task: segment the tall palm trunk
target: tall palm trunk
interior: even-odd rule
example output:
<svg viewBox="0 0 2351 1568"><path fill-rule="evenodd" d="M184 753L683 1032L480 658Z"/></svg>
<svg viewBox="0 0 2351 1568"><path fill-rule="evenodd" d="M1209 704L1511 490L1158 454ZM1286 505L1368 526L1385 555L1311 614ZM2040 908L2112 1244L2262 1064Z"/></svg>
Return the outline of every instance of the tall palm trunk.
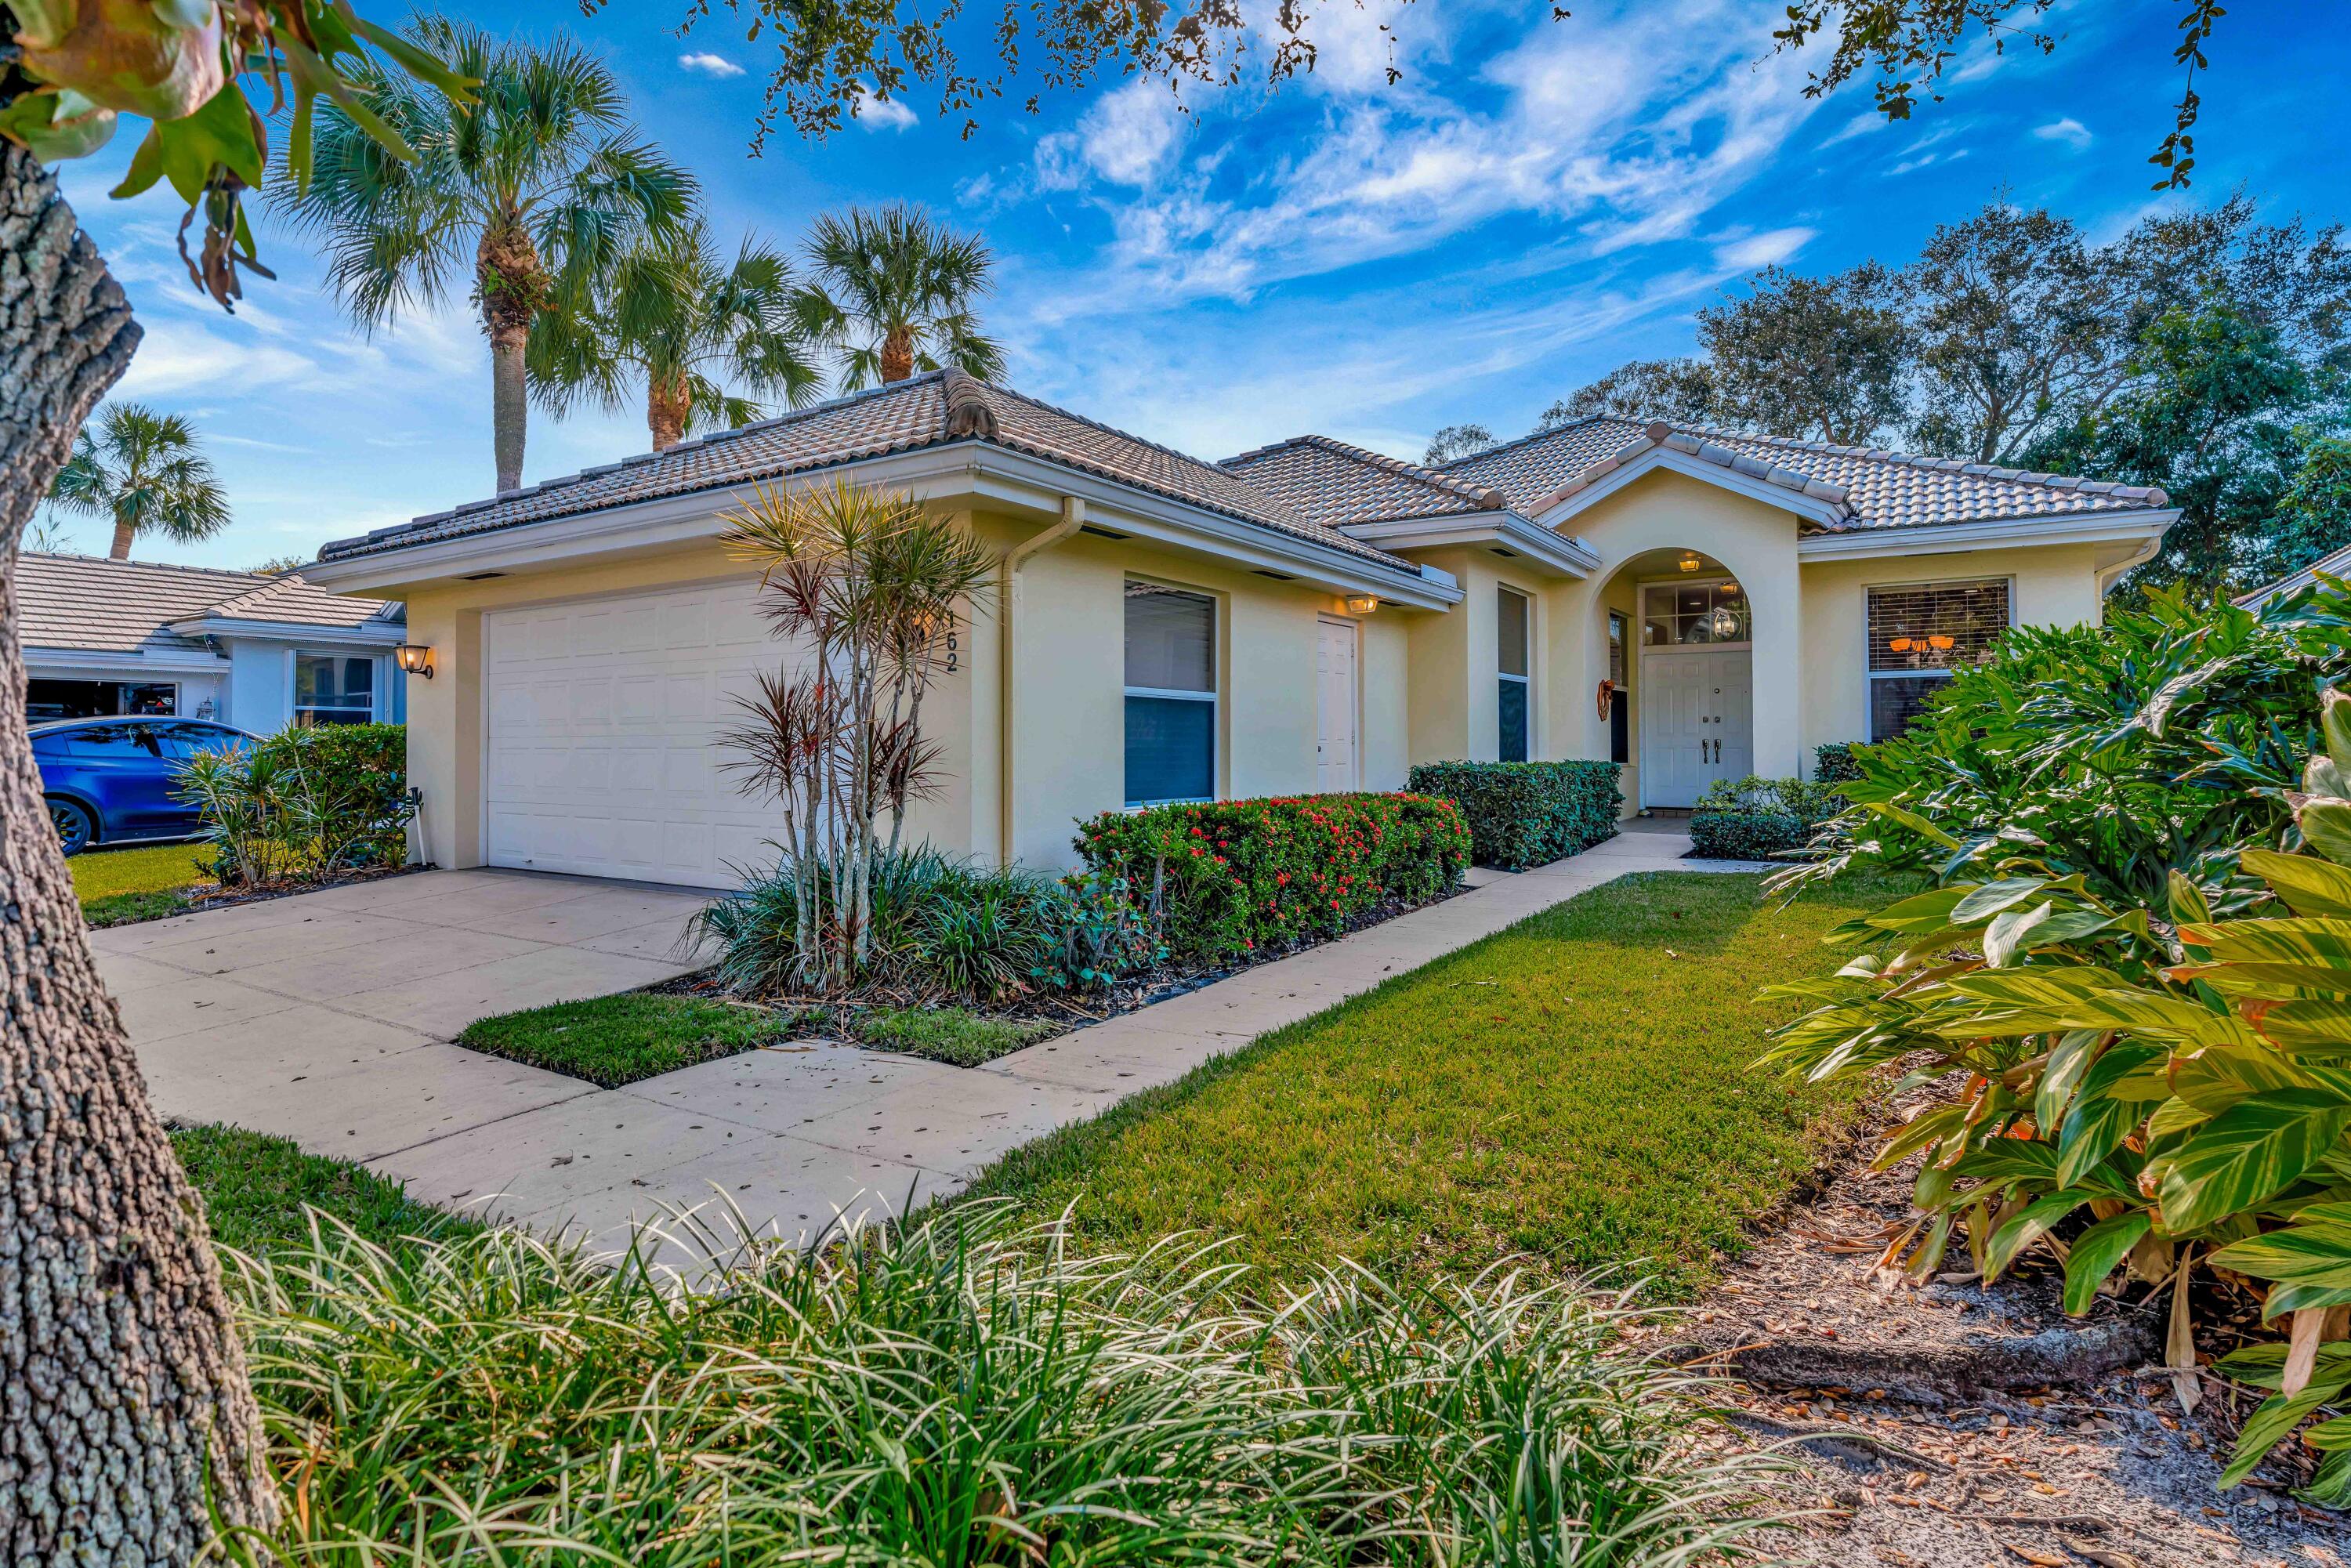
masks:
<svg viewBox="0 0 2351 1568"><path fill-rule="evenodd" d="M14 578L19 538L93 406L126 368L141 337L125 298L46 171L20 147L0 148L0 1563L188 1563L213 1534L207 1500L228 1525L267 1527L277 1515L258 1416L203 1212L151 1107L114 1000L103 989L29 747Z"/></svg>
<svg viewBox="0 0 2351 1568"><path fill-rule="evenodd" d="M112 539L110 549L110 559L128 559L136 532L136 520L129 513L118 510Z"/></svg>
<svg viewBox="0 0 2351 1568"><path fill-rule="evenodd" d="M664 451L676 444L683 437L684 429L692 409L692 395L685 376L679 374L672 376L648 376L647 416L653 451Z"/></svg>
<svg viewBox="0 0 2351 1568"><path fill-rule="evenodd" d="M895 328L884 336L880 356L882 380L885 384L905 381L914 373L914 341L912 333L904 328Z"/></svg>
<svg viewBox="0 0 2351 1568"><path fill-rule="evenodd" d="M517 489L522 483L527 430L527 377L525 366L531 319L546 289L546 277L535 247L518 225L486 226L477 246L477 286L485 328L491 345L494 452L498 491Z"/></svg>

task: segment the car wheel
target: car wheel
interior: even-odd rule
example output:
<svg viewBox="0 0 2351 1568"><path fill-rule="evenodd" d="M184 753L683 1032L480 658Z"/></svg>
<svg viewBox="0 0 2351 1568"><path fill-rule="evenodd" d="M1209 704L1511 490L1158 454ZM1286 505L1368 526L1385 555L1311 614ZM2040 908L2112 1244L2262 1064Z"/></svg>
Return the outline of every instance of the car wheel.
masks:
<svg viewBox="0 0 2351 1568"><path fill-rule="evenodd" d="M88 847L94 836L94 823L89 812L78 803L60 798L49 797L47 803L53 825L58 833L63 852L69 857Z"/></svg>

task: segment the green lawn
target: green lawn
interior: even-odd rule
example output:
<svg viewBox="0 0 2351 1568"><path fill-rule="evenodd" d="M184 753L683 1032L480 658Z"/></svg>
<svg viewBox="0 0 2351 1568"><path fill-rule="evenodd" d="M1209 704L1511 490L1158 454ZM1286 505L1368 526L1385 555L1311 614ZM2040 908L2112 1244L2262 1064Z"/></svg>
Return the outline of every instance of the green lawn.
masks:
<svg viewBox="0 0 2351 1568"><path fill-rule="evenodd" d="M389 1247L412 1235L441 1235L476 1228L475 1224L407 1197L404 1186L344 1160L307 1155L290 1141L225 1125L209 1124L174 1130L171 1135L175 1153L204 1197L214 1240L247 1253L307 1243L309 1229L305 1205L341 1219L365 1239Z"/></svg>
<svg viewBox="0 0 2351 1568"><path fill-rule="evenodd" d="M185 905L183 890L210 879L199 869L199 857L208 852L206 844L178 843L124 849L91 849L69 859L68 862L85 916L93 927L172 915Z"/></svg>
<svg viewBox="0 0 2351 1568"><path fill-rule="evenodd" d="M793 1015L703 998L639 993L624 994L538 1008L478 1019L459 1034L457 1044L578 1077L609 1088L755 1048L787 1037L797 1021Z"/></svg>
<svg viewBox="0 0 2351 1568"><path fill-rule="evenodd" d="M1071 1203L1085 1244L1125 1250L1186 1230L1240 1237L1240 1258L1281 1273L1345 1257L1382 1269L1470 1272L1514 1251L1564 1268L1637 1264L1671 1293L1689 1292L1857 1118L1854 1090L1810 1087L1749 1070L1778 1010L1753 1001L1761 986L1844 961L1818 938L1854 912L1888 903L1900 887L1863 878L1783 909L1760 904L1758 876L1667 873L1635 877L1601 888L1368 993L1007 1156L972 1184L969 1197L1013 1197L1049 1215Z"/></svg>

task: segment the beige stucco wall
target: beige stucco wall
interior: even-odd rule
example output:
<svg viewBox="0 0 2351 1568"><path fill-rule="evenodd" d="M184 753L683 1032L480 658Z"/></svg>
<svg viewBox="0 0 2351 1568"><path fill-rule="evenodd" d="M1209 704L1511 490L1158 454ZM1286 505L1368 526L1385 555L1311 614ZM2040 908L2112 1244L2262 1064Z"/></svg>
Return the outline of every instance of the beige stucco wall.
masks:
<svg viewBox="0 0 2351 1568"><path fill-rule="evenodd" d="M1598 716L1593 694L1606 671L1606 607L1630 604L1629 564L1646 552L1665 549L1693 550L1722 563L1743 585L1755 608L1753 721L1754 766L1759 773L1782 777L1794 772L1801 731L1797 682L1767 674L1794 671L1802 658L1801 616L1769 612L1799 601L1795 517L1787 512L1667 469L1645 476L1575 517L1570 528L1601 555L1602 570L1561 592L1561 613L1570 622L1555 644L1559 671L1550 706L1559 732L1574 737L1566 755L1605 758L1609 750L1609 723ZM1628 778L1627 800L1637 800L1635 779Z"/></svg>
<svg viewBox="0 0 2351 1568"><path fill-rule="evenodd" d="M2095 546L2036 547L1806 564L1802 571L1804 660L1800 666L1802 759L1809 776L1813 748L1821 743L1867 739L1866 602L1869 587L2006 577L2011 583L2011 614L2015 623L2053 626L2099 623L2101 611Z"/></svg>
<svg viewBox="0 0 2351 1568"><path fill-rule="evenodd" d="M1531 606L1531 695L1528 756L1536 760L1572 755L1558 748L1559 728L1549 703L1556 642L1564 628L1562 580L1541 576L1482 547L1405 551L1411 559L1443 570L1453 576L1466 593L1462 603L1442 615L1424 614L1411 620L1409 637L1409 742L1411 761L1495 760L1499 752L1498 590L1505 586L1528 597Z"/></svg>
<svg viewBox="0 0 2351 1568"><path fill-rule="evenodd" d="M1005 680L1001 587L984 595L957 635L957 670L939 679L925 702L925 731L944 745L940 792L910 812L909 831L951 852L995 857L1005 848L1005 759L998 736L1012 733L1010 846L1014 859L1040 866L1068 865L1074 821L1123 802L1123 581L1135 575L1207 593L1219 602L1217 791L1228 796L1311 792L1317 783L1316 634L1323 614L1360 621L1358 745L1364 788L1401 788L1409 764L1407 674L1416 622L1440 618L1386 606L1368 618L1346 617L1343 601L1326 593L1128 542L1080 535L1029 558L1015 583L1010 681ZM411 638L434 648L435 679L408 677L410 777L425 792L421 852L446 867L481 864L482 622L490 611L738 578L746 570L714 543L470 582L449 580L406 585ZM1037 533L1034 523L967 513L965 522L999 549Z"/></svg>
<svg viewBox="0 0 2351 1568"><path fill-rule="evenodd" d="M1021 571L1013 636L1013 858L1037 866L1068 863L1074 821L1123 803L1123 587L1131 576L1204 593L1217 601L1219 702L1216 779L1219 796L1237 797L1312 792L1317 777L1316 642L1322 615L1360 620L1358 745L1364 788L1400 788L1407 764L1405 671L1418 624L1437 617L1386 606L1365 618L1347 617L1342 601L1327 593L1144 546L1081 534L1030 558Z"/></svg>
<svg viewBox="0 0 2351 1568"><path fill-rule="evenodd" d="M1496 588L1506 584L1529 595L1535 613L1531 756L1606 758L1611 737L1592 699L1606 666L1606 610L1622 610L1632 622L1633 748L1624 782L1629 810L1639 803L1638 581L1661 549L1694 550L1720 562L1743 583L1754 607L1754 767L1766 775L1808 771L1813 746L1863 736L1866 717L1865 591L1871 585L1995 576L2011 579L2019 622L2065 625L2098 618L2097 559L2093 547L2046 547L1801 564L1793 514L1667 470L1648 475L1578 515L1570 526L1603 561L1591 579L1546 578L1478 546L1409 552L1457 578L1465 599L1447 612L1383 608L1357 618L1361 786L1399 789L1414 762L1497 755ZM911 831L953 852L1065 866L1074 821L1122 804L1123 790L1123 580L1135 575L1207 593L1219 602L1217 793L1228 797L1310 792L1317 787L1317 619L1346 612L1330 593L1144 543L1079 534L1030 557L1012 587L1008 659L1003 585L991 589L957 632L956 666L930 694L925 727L946 748L940 791L911 816ZM437 679L406 682L412 778L425 792L422 851L444 866L480 863L483 615L493 610L743 578L746 567L709 542L468 582L453 579L404 584L411 639L434 646ZM1036 517L956 513L998 551L1038 536Z"/></svg>

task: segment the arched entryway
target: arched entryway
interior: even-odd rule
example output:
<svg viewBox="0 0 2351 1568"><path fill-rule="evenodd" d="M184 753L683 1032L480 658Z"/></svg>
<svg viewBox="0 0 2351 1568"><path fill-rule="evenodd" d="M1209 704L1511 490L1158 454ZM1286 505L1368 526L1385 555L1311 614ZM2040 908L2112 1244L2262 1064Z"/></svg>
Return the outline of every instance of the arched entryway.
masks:
<svg viewBox="0 0 2351 1568"><path fill-rule="evenodd" d="M1623 760L1637 764L1628 792L1643 809L1687 810L1696 805L1713 782L1746 777L1754 771L1752 652L1755 612L1744 585L1720 561L1694 550L1651 550L1625 563L1606 597L1627 646L1611 659L1620 680L1630 677ZM1797 672L1787 669L1775 677L1793 682Z"/></svg>

